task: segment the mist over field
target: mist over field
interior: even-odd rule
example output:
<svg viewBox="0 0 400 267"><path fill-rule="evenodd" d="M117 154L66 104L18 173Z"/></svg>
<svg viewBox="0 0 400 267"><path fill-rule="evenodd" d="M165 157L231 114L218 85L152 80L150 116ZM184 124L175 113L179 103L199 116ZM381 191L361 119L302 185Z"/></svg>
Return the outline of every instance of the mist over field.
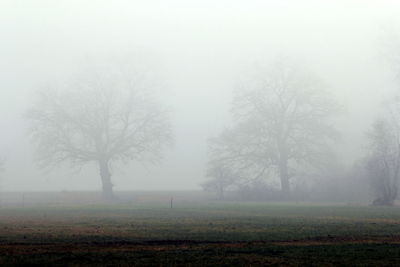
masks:
<svg viewBox="0 0 400 267"><path fill-rule="evenodd" d="M88 190L101 191L102 186L96 161L76 167L69 162L43 169L38 165L36 147L29 134L30 122L27 113L35 105L38 91L63 88L79 90L84 74L105 77L117 66L134 73L142 73L145 77L141 86L151 89L153 99L168 112L170 127L170 143L160 151L162 158L155 164L126 158L126 164L119 163L112 167L112 181L115 191L128 190L200 190L206 179L210 159L209 140L235 124L232 112L235 96L264 74L277 61L288 62L318 78L325 90L338 107L331 119L338 137L332 146L340 171L347 171L366 154L365 148L368 144L367 133L381 112L383 101L394 98L399 88L393 61L399 53L400 19L399 12L400 4L394 1L178 1L0 1L0 14L0 155L4 161L1 182L1 191L35 191ZM309 189L314 180L291 180L292 187ZM271 183L273 188L280 188L279 179ZM361 186L366 188L367 195L370 191L365 180ZM330 172L330 182L337 177ZM112 76L107 84L113 87Z"/></svg>
<svg viewBox="0 0 400 267"><path fill-rule="evenodd" d="M334 1L308 0L145 0L35 0L0 0L0 266L342 266L399 266L400 256L400 2L393 0L338 0Z"/></svg>

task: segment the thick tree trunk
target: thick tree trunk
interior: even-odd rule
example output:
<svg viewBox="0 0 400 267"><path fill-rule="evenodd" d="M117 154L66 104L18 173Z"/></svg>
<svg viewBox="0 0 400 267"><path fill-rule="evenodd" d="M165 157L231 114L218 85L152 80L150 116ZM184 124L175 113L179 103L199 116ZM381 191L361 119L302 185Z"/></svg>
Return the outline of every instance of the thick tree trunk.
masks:
<svg viewBox="0 0 400 267"><path fill-rule="evenodd" d="M284 195L284 196L288 196L290 193L290 187L288 169L288 163L286 158L281 158L279 166L279 172L281 184L281 190Z"/></svg>
<svg viewBox="0 0 400 267"><path fill-rule="evenodd" d="M279 175L281 183L281 190L284 198L286 198L289 196L290 192L289 174L288 171L288 151L287 146L281 134L278 140L279 158Z"/></svg>
<svg viewBox="0 0 400 267"><path fill-rule="evenodd" d="M111 174L109 168L109 161L106 159L101 159L100 158L99 163L100 174L102 182L102 186L103 192L102 190L103 198L107 200L111 200L114 199L113 190L113 185L111 182Z"/></svg>
<svg viewBox="0 0 400 267"><path fill-rule="evenodd" d="M398 182L393 183L390 177L383 177L386 178L383 182L384 184L382 188L380 196L374 200L372 204L376 206L393 206L395 201L397 197L398 189L396 183Z"/></svg>
<svg viewBox="0 0 400 267"><path fill-rule="evenodd" d="M393 178L388 175L384 176L383 177L383 186L382 188L380 197L376 199L373 201L373 205L380 206L393 206L398 194L397 179L397 175L398 170L396 170L395 177Z"/></svg>

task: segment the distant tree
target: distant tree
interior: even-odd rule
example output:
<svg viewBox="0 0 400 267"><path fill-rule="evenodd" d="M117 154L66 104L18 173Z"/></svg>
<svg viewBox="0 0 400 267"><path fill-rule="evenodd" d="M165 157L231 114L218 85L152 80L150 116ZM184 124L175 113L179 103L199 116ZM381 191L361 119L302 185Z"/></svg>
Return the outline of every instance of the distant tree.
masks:
<svg viewBox="0 0 400 267"><path fill-rule="evenodd" d="M1 159L0 157L0 197L1 197L2 185L2 181L4 170L4 163L5 163L4 159ZM1 199L0 200L0 205L1 203Z"/></svg>
<svg viewBox="0 0 400 267"><path fill-rule="evenodd" d="M36 102L28 112L27 116L30 121L30 132L37 149L37 158L42 166L50 166L64 162L69 162L73 165L84 165L91 162L96 162L99 168L103 191L103 196L108 199L113 198L113 185L111 179L111 164L115 162L127 163L132 160L156 162L160 159L163 147L171 142L171 134L168 111L157 103L152 95L144 85L142 77L128 69L110 67L98 70L94 68L84 73L61 88L55 88L40 91Z"/></svg>
<svg viewBox="0 0 400 267"><path fill-rule="evenodd" d="M220 166L214 166L210 168L209 169L207 175L210 179L201 185L205 191L217 192L218 198L221 199L221 200L225 198L225 191L236 184L240 180L240 176L236 174L235 174L229 169L224 168Z"/></svg>
<svg viewBox="0 0 400 267"><path fill-rule="evenodd" d="M399 180L400 172L400 103L399 92L396 92L391 100L384 103L384 108L382 116L377 119L373 124L371 129L368 133L368 153L364 160L364 164L367 171L366 175L369 179L371 188L372 188L376 198L373 202L374 205L393 205L398 195ZM395 76L395 80L399 85L400 79L400 34L392 29L387 29L382 48L383 56L388 62Z"/></svg>
<svg viewBox="0 0 400 267"><path fill-rule="evenodd" d="M390 118L376 120L368 134L369 142L368 148L369 148L368 154L365 160L365 163L370 184L376 197L373 203L375 205L393 205L394 202L398 195L398 191L400 172L400 121L397 114L392 113L392 115L397 115Z"/></svg>
<svg viewBox="0 0 400 267"><path fill-rule="evenodd" d="M290 178L294 176L298 169L306 165L315 166L327 158L330 142L338 135L329 120L337 109L337 105L323 89L323 85L317 77L292 64L282 61L278 61L264 71L248 85L242 87L234 101L232 109L235 121L234 126L226 130L218 137L210 140L211 154L212 161L224 167L244 172L248 178L272 177L277 176L280 181L282 191L286 196L290 191Z"/></svg>

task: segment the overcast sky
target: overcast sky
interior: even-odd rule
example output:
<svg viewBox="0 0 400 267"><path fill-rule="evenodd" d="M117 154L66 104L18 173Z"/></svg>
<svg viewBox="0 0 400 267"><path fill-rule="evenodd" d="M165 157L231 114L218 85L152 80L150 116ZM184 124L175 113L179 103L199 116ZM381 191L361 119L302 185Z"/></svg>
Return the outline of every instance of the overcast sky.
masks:
<svg viewBox="0 0 400 267"><path fill-rule="evenodd" d="M90 166L77 173L64 166L48 173L38 169L32 161L33 150L27 137L23 114L30 104L32 93L49 82L68 79L84 62L124 57L135 58L158 78L160 86L158 93L163 102L174 109L173 121L176 146L166 152L164 162L157 166L134 163L127 168L114 170L115 190L138 190L199 189L199 184L203 182L207 157L206 139L217 134L230 122L229 109L235 85L258 65L268 64L278 55L285 55L299 61L323 78L330 91L346 109L338 120L338 126L343 135L341 155L349 165L360 153L365 133L378 111L381 101L395 90L393 75L382 53L382 44L388 32L400 31L400 1L253 1L226 0L178 1L102 1L98 0L38 1L0 0L0 155L6 158L6 169L1 182L2 189L9 191L46 190L99 190L101 185L97 170Z"/></svg>

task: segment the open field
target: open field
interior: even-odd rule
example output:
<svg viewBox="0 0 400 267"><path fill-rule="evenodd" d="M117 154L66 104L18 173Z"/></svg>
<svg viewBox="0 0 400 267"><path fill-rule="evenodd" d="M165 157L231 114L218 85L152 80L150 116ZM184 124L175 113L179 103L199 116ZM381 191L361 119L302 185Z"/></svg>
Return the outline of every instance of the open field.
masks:
<svg viewBox="0 0 400 267"><path fill-rule="evenodd" d="M120 205L93 205L54 207L49 206L33 207L4 207L0 209L0 266L19 264L46 266L66 265L79 266L89 265L98 266L234 266L255 266L262 265L291 266L392 266L400 265L400 207L381 208L365 206L323 205L288 203L216 203L180 204L171 209L167 205L155 204L131 204Z"/></svg>

